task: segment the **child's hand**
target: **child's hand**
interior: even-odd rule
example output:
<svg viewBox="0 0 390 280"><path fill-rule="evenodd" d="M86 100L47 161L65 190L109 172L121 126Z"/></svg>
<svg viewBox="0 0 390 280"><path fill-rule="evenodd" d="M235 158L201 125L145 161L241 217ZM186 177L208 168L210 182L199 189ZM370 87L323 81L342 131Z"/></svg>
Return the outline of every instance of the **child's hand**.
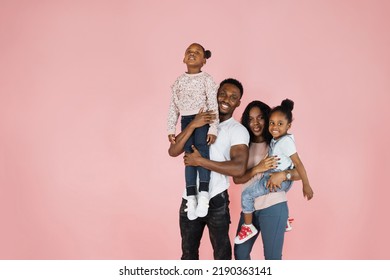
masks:
<svg viewBox="0 0 390 280"><path fill-rule="evenodd" d="M171 135L168 135L169 142L173 144L177 143L175 141L175 135L173 134L169 134Z"/></svg>
<svg viewBox="0 0 390 280"><path fill-rule="evenodd" d="M307 200L311 200L313 197L314 193L311 187L309 186L311 185L304 185L303 188L303 194L305 198L306 196Z"/></svg>
<svg viewBox="0 0 390 280"><path fill-rule="evenodd" d="M209 145L213 144L216 140L217 136L212 134L208 134L207 137L207 141L208 145Z"/></svg>

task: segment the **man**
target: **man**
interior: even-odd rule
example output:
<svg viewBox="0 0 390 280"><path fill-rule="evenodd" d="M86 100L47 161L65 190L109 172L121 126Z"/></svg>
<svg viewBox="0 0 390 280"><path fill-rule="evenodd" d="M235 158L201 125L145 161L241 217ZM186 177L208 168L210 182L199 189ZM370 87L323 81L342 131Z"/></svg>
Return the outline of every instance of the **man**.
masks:
<svg viewBox="0 0 390 280"><path fill-rule="evenodd" d="M192 260L199 259L199 247L205 226L208 227L210 238L214 252L214 259L221 260L228 260L232 258L232 250L229 235L230 218L229 205L229 198L227 190L229 186L229 180L228 176L242 176L245 172L247 168L248 152L249 134L245 127L243 126L233 118L233 112L240 105L240 101L243 94L243 88L241 83L234 79L226 79L220 83L217 95L220 122L218 128L218 134L216 142L210 146L210 159L202 158L195 146L193 148L194 152L184 156L184 164L190 166L201 166L212 171L209 187L209 193L210 197L208 213L205 217L193 220L189 220L186 213L187 203L186 196L184 192L180 210L180 228L182 240L182 260ZM191 123L175 138L175 142L171 143L169 150L169 155L174 157L183 153L184 144L196 128L208 123L211 123L214 115L209 112L203 112L201 111Z"/></svg>

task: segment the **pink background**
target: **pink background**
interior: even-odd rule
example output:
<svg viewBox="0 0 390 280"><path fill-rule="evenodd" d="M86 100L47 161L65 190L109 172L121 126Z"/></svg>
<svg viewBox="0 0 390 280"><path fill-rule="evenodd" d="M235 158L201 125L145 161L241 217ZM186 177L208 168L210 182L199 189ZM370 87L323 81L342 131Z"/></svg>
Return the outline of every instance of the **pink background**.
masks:
<svg viewBox="0 0 390 280"><path fill-rule="evenodd" d="M387 183L390 169L388 143L390 87L390 5L388 1L323 0L273 1L148 1L102 0L52 1L1 0L0 16L0 259L178 259L181 253L178 220L178 210L184 185L182 158L170 158L167 153L166 120L171 84L185 69L182 59L184 51L191 42L200 42L214 54L203 70L213 75L217 82L232 76L243 82L245 93L235 116L239 118L245 106L255 98L274 106L287 96L296 102L292 132L296 137L299 154L305 165L315 193L314 199L308 202L303 199L300 182L289 194L290 215L295 218L293 231L285 235L284 259L388 259L390 255L389 188ZM240 206L240 186L230 187L232 220L231 236L234 237ZM212 259L212 253L206 231L201 250L201 259ZM262 244L258 242L253 257L262 260Z"/></svg>

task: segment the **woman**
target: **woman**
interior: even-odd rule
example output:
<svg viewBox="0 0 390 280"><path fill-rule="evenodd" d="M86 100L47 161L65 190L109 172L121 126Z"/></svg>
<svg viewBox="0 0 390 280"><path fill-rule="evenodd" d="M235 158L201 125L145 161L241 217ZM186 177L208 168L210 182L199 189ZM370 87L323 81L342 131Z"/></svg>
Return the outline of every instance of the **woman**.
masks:
<svg viewBox="0 0 390 280"><path fill-rule="evenodd" d="M259 234L261 234L264 251L264 256L266 260L277 260L282 259L282 252L285 232L288 216L288 209L286 192L273 192L255 199L255 207L256 211L253 214L253 225L260 231L256 236L241 244L235 244L234 249L235 260L249 260L252 248ZM244 184L243 189L248 186L255 180L262 176L262 173L277 166L277 159L273 157L267 157L268 147L272 137L268 130L268 116L271 109L268 105L260 101L252 101L246 108L243 113L241 121L243 125L247 128L250 134L250 143L249 152L248 169L242 177L235 177L233 181L237 184ZM287 179L287 171L273 173L268 183L270 190L275 190L283 181ZM299 176L296 170L294 169L289 171L290 180L300 180ZM244 220L242 212L238 226L237 233L238 233Z"/></svg>

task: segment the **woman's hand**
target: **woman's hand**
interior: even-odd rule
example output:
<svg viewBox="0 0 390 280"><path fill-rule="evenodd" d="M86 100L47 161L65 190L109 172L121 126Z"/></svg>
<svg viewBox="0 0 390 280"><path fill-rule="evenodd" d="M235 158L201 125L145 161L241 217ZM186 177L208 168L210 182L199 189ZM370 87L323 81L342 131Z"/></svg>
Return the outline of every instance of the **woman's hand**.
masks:
<svg viewBox="0 0 390 280"><path fill-rule="evenodd" d="M253 167L253 169L256 174L260 173L264 173L264 172L277 167L278 160L277 156L273 156L269 157L267 154L267 157L266 157L260 161L257 165Z"/></svg>

